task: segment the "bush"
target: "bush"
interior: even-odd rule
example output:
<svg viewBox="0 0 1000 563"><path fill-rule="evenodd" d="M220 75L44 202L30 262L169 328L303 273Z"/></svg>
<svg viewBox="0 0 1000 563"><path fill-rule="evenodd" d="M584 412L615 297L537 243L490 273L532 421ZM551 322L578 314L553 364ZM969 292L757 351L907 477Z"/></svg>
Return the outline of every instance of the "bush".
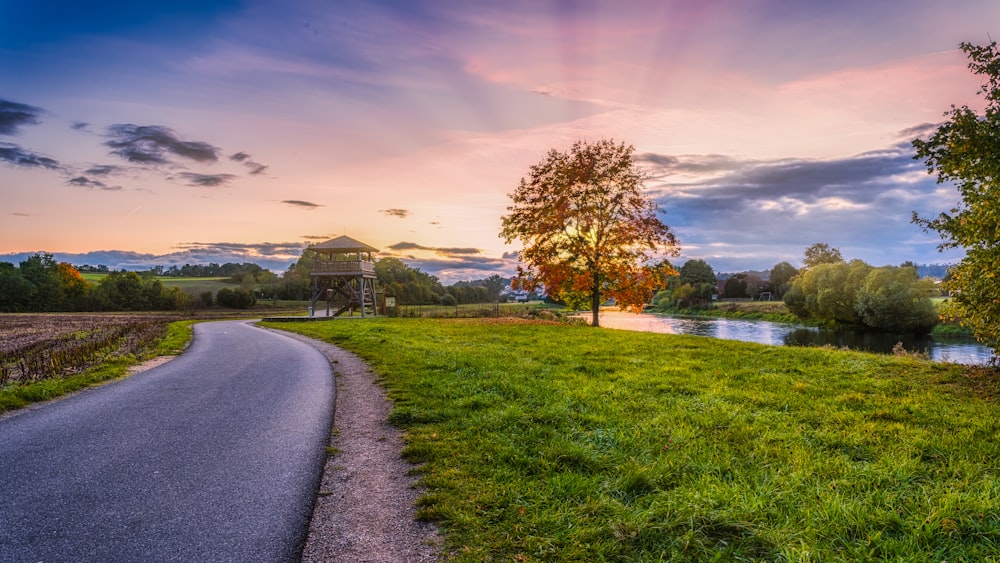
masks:
<svg viewBox="0 0 1000 563"><path fill-rule="evenodd" d="M193 303L192 297L177 286L168 288L162 287L160 295L156 301L157 309L162 310L170 310L177 311L189 309Z"/></svg>
<svg viewBox="0 0 1000 563"><path fill-rule="evenodd" d="M256 298L253 292L244 288L237 288L233 289L227 288L223 288L218 291L216 295L216 301L220 306L239 309L244 309L252 307L256 302Z"/></svg>
<svg viewBox="0 0 1000 563"><path fill-rule="evenodd" d="M888 266L875 268L859 260L854 260L849 263L842 262L818 265L803 272L793 280L791 289L784 295L784 302L792 313L804 319L812 319L823 322L857 325L879 330L914 332L928 332L937 321L935 311L929 297L933 290L933 283L919 280L914 269Z"/></svg>

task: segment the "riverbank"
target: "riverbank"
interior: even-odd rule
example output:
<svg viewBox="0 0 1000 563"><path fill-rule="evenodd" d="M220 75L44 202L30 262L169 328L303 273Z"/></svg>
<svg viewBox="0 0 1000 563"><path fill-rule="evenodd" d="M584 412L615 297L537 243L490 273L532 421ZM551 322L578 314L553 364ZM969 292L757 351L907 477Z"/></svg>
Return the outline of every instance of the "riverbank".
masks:
<svg viewBox="0 0 1000 563"><path fill-rule="evenodd" d="M714 302L710 308L692 308L646 311L655 314L660 314L690 317L725 318L744 320L762 320L770 322L818 327L824 325L807 319L802 319L791 313L782 301L722 301ZM950 339L972 339L971 331L956 322L939 322L933 329L930 334L933 338ZM936 300L935 305L939 306L941 302Z"/></svg>
<svg viewBox="0 0 1000 563"><path fill-rule="evenodd" d="M394 404L389 420L406 431L404 456L416 464L423 489L416 517L441 523L447 554L456 561L509 560L656 560L666 553L678 560L733 559L924 559L928 553L947 560L981 560L993 558L1000 529L998 486L990 461L1000 457L1000 445L993 439L1000 427L992 400L1000 389L982 369L907 358L811 348L784 348L705 338L621 331L505 319L377 319L356 322L283 326L354 351L371 364Z"/></svg>
<svg viewBox="0 0 1000 563"><path fill-rule="evenodd" d="M913 354L937 361L983 366L993 358L993 350L970 339L948 339L915 334L851 330L841 328L831 329L740 318L651 314L635 314L606 310L601 313L601 327L636 331L694 335L727 340L736 340L776 346L824 347L872 352L883 354Z"/></svg>
<svg viewBox="0 0 1000 563"><path fill-rule="evenodd" d="M716 302L707 308L686 308L661 311L648 311L653 313L696 317L727 318L749 320L765 320L771 322L791 324L806 324L788 310L787 306L781 301L747 301L745 302Z"/></svg>

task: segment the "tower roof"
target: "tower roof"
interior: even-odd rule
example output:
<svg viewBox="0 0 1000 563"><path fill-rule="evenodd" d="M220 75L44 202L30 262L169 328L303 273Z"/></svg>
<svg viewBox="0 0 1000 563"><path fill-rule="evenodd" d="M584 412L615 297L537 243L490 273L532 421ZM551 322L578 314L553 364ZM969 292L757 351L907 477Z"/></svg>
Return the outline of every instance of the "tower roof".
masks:
<svg viewBox="0 0 1000 563"><path fill-rule="evenodd" d="M342 236L309 246L306 250L321 251L348 252L361 251L378 252L378 249L347 236Z"/></svg>

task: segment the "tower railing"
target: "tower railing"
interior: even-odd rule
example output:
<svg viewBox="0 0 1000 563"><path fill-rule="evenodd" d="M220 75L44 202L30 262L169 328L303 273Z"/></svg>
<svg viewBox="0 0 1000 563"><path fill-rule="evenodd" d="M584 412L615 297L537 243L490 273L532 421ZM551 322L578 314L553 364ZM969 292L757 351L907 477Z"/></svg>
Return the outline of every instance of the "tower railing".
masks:
<svg viewBox="0 0 1000 563"><path fill-rule="evenodd" d="M332 261L316 261L311 270L311 275L334 275L338 274L342 275L357 274L375 274L374 263L360 260L334 260Z"/></svg>

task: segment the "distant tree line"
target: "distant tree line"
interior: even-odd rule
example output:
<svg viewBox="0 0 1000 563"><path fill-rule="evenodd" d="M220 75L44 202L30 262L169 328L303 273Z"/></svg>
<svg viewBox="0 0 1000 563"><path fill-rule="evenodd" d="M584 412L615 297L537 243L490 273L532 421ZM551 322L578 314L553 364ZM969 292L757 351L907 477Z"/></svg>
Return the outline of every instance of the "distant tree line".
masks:
<svg viewBox="0 0 1000 563"><path fill-rule="evenodd" d="M787 262L782 262L773 267L769 272L747 272L726 275L716 274L710 265L702 259L687 260L678 270L678 275L668 278L666 286L655 295L652 301L653 307L664 312L711 307L715 298L741 299L746 298L757 299L766 293L770 293L772 299L780 299L790 286L790 280L797 274L797 270Z"/></svg>
<svg viewBox="0 0 1000 563"><path fill-rule="evenodd" d="M215 277L238 278L246 274L258 275L265 270L255 263L228 263L222 264L210 263L208 264L190 264L166 266L158 265L152 267L146 271L150 275L170 277L192 277L196 278ZM106 265L93 265L86 264L75 267L80 273L109 273L113 271Z"/></svg>
<svg viewBox="0 0 1000 563"><path fill-rule="evenodd" d="M716 273L708 263L703 260L696 259L685 262L677 271L677 275L669 276L664 287L653 296L652 304L660 310L667 311L678 309L703 307L712 303L712 297L716 293L717 283Z"/></svg>
<svg viewBox="0 0 1000 563"><path fill-rule="evenodd" d="M135 272L116 271L110 272L97 284L92 284L83 278L78 270L67 262L56 262L51 254L38 253L27 258L16 267L8 262L0 262L0 311L7 312L100 311L116 311L179 310L191 305L192 297L176 287L167 287L154 277L141 275Z"/></svg>
<svg viewBox="0 0 1000 563"><path fill-rule="evenodd" d="M98 282L92 283L83 278L80 270L65 262L57 262L50 253L36 253L17 265L7 262L0 262L0 312L112 311L134 311L179 310L211 306L215 303L223 307L242 308L253 306L262 288L278 277L254 264L230 264L205 270L218 273L231 272L230 280L235 287L220 289L215 296L209 291L195 297L176 286L167 286L158 279L157 270L143 272L123 271L111 271L104 267L84 266L83 271L105 274Z"/></svg>
<svg viewBox="0 0 1000 563"><path fill-rule="evenodd" d="M51 254L36 253L17 265L0 261L0 312L111 311L179 310L217 306L232 308L254 307L258 299L305 300L311 296L311 269L315 257L307 252L281 277L252 263L156 268L145 272L113 271L105 267L85 265L78 269L67 262L57 262ZM445 287L436 277L409 266L395 258L383 258L374 263L379 287L396 298L400 305L458 304L498 301L511 280L495 274L484 279L459 282ZM192 295L175 286L164 285L159 276L182 277L224 277L234 286ZM104 274L99 281L92 283L82 277L81 271Z"/></svg>
<svg viewBox="0 0 1000 563"><path fill-rule="evenodd" d="M437 277L410 266L396 258L384 257L377 260L374 265L378 288L395 297L399 305L450 305L499 301L502 291L510 284L510 279L494 274L484 279L458 282L450 286L444 286ZM272 292L281 299L305 300L311 296L311 272L316 256L313 252L305 251L298 261L286 271L283 277L274 281L274 285L264 293Z"/></svg>
<svg viewBox="0 0 1000 563"><path fill-rule="evenodd" d="M152 271L157 275L172 277L236 277L248 274L255 276L266 270L254 263L227 263L220 265L213 262L206 265L196 264L184 264L183 266L155 267Z"/></svg>
<svg viewBox="0 0 1000 563"><path fill-rule="evenodd" d="M652 306L664 312L711 306L715 295L725 298L759 298L763 292L771 292L772 299L783 299L791 312L804 319L896 331L926 331L938 321L930 296L936 292L933 281L919 279L915 264L876 268L856 259L847 263L836 249L820 243L807 249L801 272L785 261L773 266L765 280L759 273L730 274L720 286L719 277L705 260L690 260L676 270L665 260L659 267L678 274L666 277L665 286L653 297ZM0 312L182 310L216 305L231 308L250 308L260 299L305 300L311 296L311 271L315 256L307 252L280 277L254 263L209 265L203 269L185 266L165 273L187 272L184 277L195 272L230 273L228 280L233 286L192 296L176 286L167 286L152 272L107 271L100 281L90 284L71 264L55 261L51 254L37 253L17 265L0 261ZM381 258L374 264L379 288L395 298L399 305L451 305L499 301L512 280L496 275L445 286L436 277L409 266L396 258Z"/></svg>
<svg viewBox="0 0 1000 563"><path fill-rule="evenodd" d="M860 260L845 261L839 250L824 243L818 243L806 248L801 271L782 261L771 269L766 279L758 273L750 272L725 276L723 282L703 260L690 260L678 269L679 275L672 277L652 301L653 307L664 312L711 307L714 295L720 298L760 298L767 291L771 298L783 300L790 312L802 319L825 323L897 332L928 332L938 321L937 311L930 298L938 293L934 280L927 278L921 279L916 265L910 262L897 266L874 267Z"/></svg>

